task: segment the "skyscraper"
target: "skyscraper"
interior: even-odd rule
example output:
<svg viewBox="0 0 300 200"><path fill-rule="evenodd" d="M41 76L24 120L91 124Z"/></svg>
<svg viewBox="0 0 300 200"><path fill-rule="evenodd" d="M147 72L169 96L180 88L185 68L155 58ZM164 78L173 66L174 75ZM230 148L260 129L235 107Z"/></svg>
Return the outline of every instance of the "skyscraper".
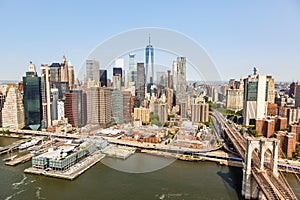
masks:
<svg viewBox="0 0 300 200"><path fill-rule="evenodd" d="M133 54L129 54L129 63L128 78L128 85L129 87L130 83L132 83L136 82L137 74L136 64L135 59L135 55Z"/></svg>
<svg viewBox="0 0 300 200"><path fill-rule="evenodd" d="M148 86L149 82L151 84L153 84L154 74L154 49L152 45L151 46L150 35L149 37L149 43L146 47L145 52L145 59L146 69L145 67L146 73L145 72L146 79L146 83Z"/></svg>
<svg viewBox="0 0 300 200"><path fill-rule="evenodd" d="M24 109L22 100L22 96L18 90L14 87L9 87L6 97L2 111L2 126L5 127L11 128L20 129L24 128L25 125L24 120Z"/></svg>
<svg viewBox="0 0 300 200"><path fill-rule="evenodd" d="M168 118L168 116L167 107L168 107L166 103L161 103L159 104L158 105L158 113L159 121L162 122L167 122Z"/></svg>
<svg viewBox="0 0 300 200"><path fill-rule="evenodd" d="M105 128L111 125L111 89L107 88L101 88L97 86L92 86L94 87L89 87L87 90L87 123L90 124L100 125Z"/></svg>
<svg viewBox="0 0 300 200"><path fill-rule="evenodd" d="M52 122L53 120L57 120L59 119L58 116L58 104L59 96L59 92L57 88L53 88L51 89L52 97Z"/></svg>
<svg viewBox="0 0 300 200"><path fill-rule="evenodd" d="M69 65L68 70L68 78L69 88L72 89L74 88L75 79L74 72L74 67Z"/></svg>
<svg viewBox="0 0 300 200"><path fill-rule="evenodd" d="M6 96L6 94L3 94L0 90L0 127L2 127L2 111L4 104Z"/></svg>
<svg viewBox="0 0 300 200"><path fill-rule="evenodd" d="M268 103L269 103L273 104L275 101L275 87L274 78L273 80L272 76L267 76L267 85L268 95L267 93L268 97Z"/></svg>
<svg viewBox="0 0 300 200"><path fill-rule="evenodd" d="M181 103L185 102L186 92L186 58L184 57L177 57L177 61L173 63L173 68L174 82L174 86L176 93L176 105L180 105Z"/></svg>
<svg viewBox="0 0 300 200"><path fill-rule="evenodd" d="M99 76L99 62L95 60L86 60L86 80L93 81L97 81L98 83L100 79Z"/></svg>
<svg viewBox="0 0 300 200"><path fill-rule="evenodd" d="M129 91L124 91L122 92L123 94L123 115L124 123L130 123L131 121L131 115L132 111L131 106L131 92Z"/></svg>
<svg viewBox="0 0 300 200"><path fill-rule="evenodd" d="M26 76L22 78L24 79L23 80L24 98L23 96L24 103L25 123L25 127L33 130L37 130L41 127L42 117L42 109L41 88L41 78L37 76L36 70L35 69L35 65L30 62L29 66L28 67L28 72L26 72Z"/></svg>
<svg viewBox="0 0 300 200"><path fill-rule="evenodd" d="M67 60L65 56L63 56L61 64L61 82L69 82L69 73L68 64Z"/></svg>
<svg viewBox="0 0 300 200"><path fill-rule="evenodd" d="M113 70L113 75L112 79L114 88L120 89L121 87L122 85L123 87L123 69L120 67L114 67Z"/></svg>
<svg viewBox="0 0 300 200"><path fill-rule="evenodd" d="M262 119L266 116L267 112L268 90L268 84L266 75L262 75L257 73L257 69L255 67L254 69L254 73L246 78L244 80L244 95L243 116L243 122L245 125L254 124L255 119Z"/></svg>
<svg viewBox="0 0 300 200"><path fill-rule="evenodd" d="M112 115L113 121L117 124L122 124L124 123L123 114L123 96L121 91L119 90L113 90L111 93L111 105Z"/></svg>
<svg viewBox="0 0 300 200"><path fill-rule="evenodd" d="M50 81L51 77L50 68L48 65L42 65L41 68L41 88L42 104L43 112L42 116L45 127L41 127L43 128L47 128L47 127L52 125L52 116L51 118L52 113L51 106L52 106L51 97L51 88L50 90L51 85Z"/></svg>
<svg viewBox="0 0 300 200"><path fill-rule="evenodd" d="M124 58L119 58L115 60L115 66L116 68L120 68L121 70L121 86L124 86L125 84L125 77L124 62Z"/></svg>
<svg viewBox="0 0 300 200"><path fill-rule="evenodd" d="M87 123L90 124L99 124L99 112L100 114L99 107L99 87L93 86L95 87L89 87L87 90Z"/></svg>
<svg viewBox="0 0 300 200"><path fill-rule="evenodd" d="M86 105L85 106L85 102L84 98L85 96L82 90L70 90L70 91L66 93L65 107L66 109L66 118L68 118L68 121L73 127L86 125L86 118L84 110Z"/></svg>
<svg viewBox="0 0 300 200"><path fill-rule="evenodd" d="M101 87L107 87L107 70L101 70L100 68L100 81Z"/></svg>
<svg viewBox="0 0 300 200"><path fill-rule="evenodd" d="M144 63L137 63L137 80L135 85L136 93L136 98L139 103L140 104L136 106L138 107L142 105L145 98L145 72Z"/></svg>
<svg viewBox="0 0 300 200"><path fill-rule="evenodd" d="M167 87L170 89L174 88L173 87L171 74L171 70L167 70Z"/></svg>
<svg viewBox="0 0 300 200"><path fill-rule="evenodd" d="M122 68L116 67L114 67L113 70L113 76L117 76L118 75L122 77L123 76L122 73Z"/></svg>
<svg viewBox="0 0 300 200"><path fill-rule="evenodd" d="M295 107L300 107L300 85L297 84L295 87Z"/></svg>

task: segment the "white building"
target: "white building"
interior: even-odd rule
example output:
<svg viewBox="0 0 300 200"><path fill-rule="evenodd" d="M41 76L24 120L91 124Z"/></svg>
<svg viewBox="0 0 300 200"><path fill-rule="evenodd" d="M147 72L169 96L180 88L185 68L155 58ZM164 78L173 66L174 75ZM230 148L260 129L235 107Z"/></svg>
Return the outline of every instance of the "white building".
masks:
<svg viewBox="0 0 300 200"><path fill-rule="evenodd" d="M98 61L94 60L86 60L86 80L94 81L99 82L100 80L100 66Z"/></svg>
<svg viewBox="0 0 300 200"><path fill-rule="evenodd" d="M8 91L7 95L2 111L2 126L5 127L16 129L20 129L24 128L25 125L24 108L22 100L22 97L20 93L15 87L11 87Z"/></svg>
<svg viewBox="0 0 300 200"><path fill-rule="evenodd" d="M244 78L244 90L245 90L244 94L243 119L243 123L246 125L253 124L255 119L262 119L266 117L267 111L268 94L267 85L267 76L265 75L258 74L256 68L254 68L254 72L251 76L250 74L245 80Z"/></svg>

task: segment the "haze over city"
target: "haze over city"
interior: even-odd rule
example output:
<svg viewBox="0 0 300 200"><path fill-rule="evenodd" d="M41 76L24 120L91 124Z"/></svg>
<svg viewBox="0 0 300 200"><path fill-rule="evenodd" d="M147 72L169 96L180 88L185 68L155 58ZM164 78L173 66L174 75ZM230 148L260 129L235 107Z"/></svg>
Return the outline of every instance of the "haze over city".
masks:
<svg viewBox="0 0 300 200"><path fill-rule="evenodd" d="M58 61L62 55L66 55L75 67L75 76L84 64L87 56L97 45L111 37L122 32L138 28L149 27L167 28L181 33L191 38L205 49L215 64L223 80L239 77L245 77L253 67L259 68L260 72L266 74L272 74L276 81L297 81L300 74L298 68L300 64L298 57L300 50L300 42L299 38L300 30L300 3L296 1L251 1L246 2L228 1L224 2L204 1L189 1L188 3L172 1L153 1L149 4L137 1L87 1L74 3L70 1L0 1L1 46L0 51L1 55L0 68L9 70L2 71L0 80L19 80L23 76L29 62L32 61L38 66Z"/></svg>

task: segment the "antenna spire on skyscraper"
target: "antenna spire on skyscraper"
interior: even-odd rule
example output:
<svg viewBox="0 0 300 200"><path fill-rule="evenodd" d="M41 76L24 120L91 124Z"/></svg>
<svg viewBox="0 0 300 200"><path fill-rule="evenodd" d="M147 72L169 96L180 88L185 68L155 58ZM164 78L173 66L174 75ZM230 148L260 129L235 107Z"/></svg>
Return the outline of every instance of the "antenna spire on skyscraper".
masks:
<svg viewBox="0 0 300 200"><path fill-rule="evenodd" d="M151 34L149 34L149 46L151 43Z"/></svg>

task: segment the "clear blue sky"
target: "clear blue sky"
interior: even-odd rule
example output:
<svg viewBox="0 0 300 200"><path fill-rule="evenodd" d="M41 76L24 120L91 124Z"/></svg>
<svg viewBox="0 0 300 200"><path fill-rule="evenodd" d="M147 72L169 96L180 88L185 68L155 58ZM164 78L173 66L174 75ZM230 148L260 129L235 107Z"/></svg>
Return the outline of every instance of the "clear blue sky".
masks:
<svg viewBox="0 0 300 200"><path fill-rule="evenodd" d="M64 1L12 0L0 0L0 53L1 57L0 62L1 73L0 80L20 80L27 70L28 63L32 60L38 68L44 63L49 64L54 61L59 61L64 53L70 59L75 68L80 68L90 51L103 41L111 36L130 29L146 27L157 27L166 28L178 31L192 38L204 47L216 65L223 79L244 77L251 73L254 66L258 67L261 73L274 75L275 80L284 80L291 81L300 79L300 1L216 1L205 1L197 0L193 1L163 0L141 1L137 0L123 1L74 1L68 0Z"/></svg>

